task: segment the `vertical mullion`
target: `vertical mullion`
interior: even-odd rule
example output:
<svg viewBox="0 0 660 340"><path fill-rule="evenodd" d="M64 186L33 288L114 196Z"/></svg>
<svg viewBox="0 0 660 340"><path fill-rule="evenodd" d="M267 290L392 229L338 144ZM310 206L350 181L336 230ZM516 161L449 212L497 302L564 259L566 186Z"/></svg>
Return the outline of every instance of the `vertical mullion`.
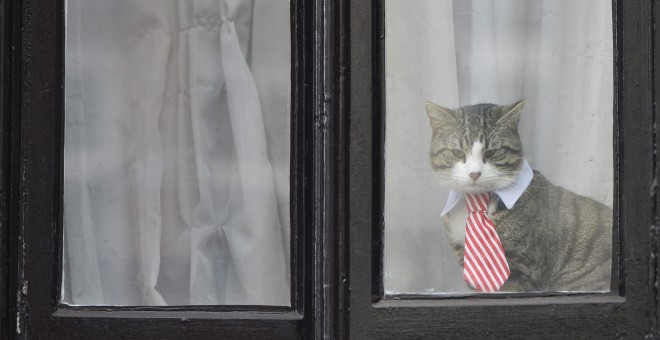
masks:
<svg viewBox="0 0 660 340"><path fill-rule="evenodd" d="M337 205L335 225L337 226L336 258L333 269L337 274L335 280L336 293L335 300L335 338L344 339L349 339L348 325L349 297L349 261L350 257L349 246L348 204L349 176L348 170L349 148L349 128L350 86L350 13L348 1L338 1L338 11L335 29L338 55L334 57L338 62L334 69L337 82L335 91L337 107L337 126L335 130L336 146L336 161L337 167L336 172L337 180L334 189L337 194L335 201Z"/></svg>
<svg viewBox="0 0 660 340"><path fill-rule="evenodd" d="M372 64L373 86L373 125L376 130L373 134L373 144L376 148L372 150L373 158L373 182L378 184L373 186L373 199L377 206L373 209L372 236L374 250L372 256L372 298L373 302L380 301L384 296L384 218L385 172L384 152L386 103L385 98L385 20L384 0L373 0L372 17Z"/></svg>
<svg viewBox="0 0 660 340"><path fill-rule="evenodd" d="M332 186L336 176L331 161L331 156L333 152L333 140L332 131L335 125L332 71L334 62L332 58L334 42L332 31L334 17L333 4L329 1L317 0L315 11L316 16L314 61L315 65L314 76L314 163L315 167L314 200L315 204L314 219L314 246L316 250L314 279L314 302L317 307L315 313L314 333L317 338L334 338L333 322L334 308L333 302L335 295L334 288L332 284L334 275L332 268L335 251L334 245L335 241L333 211L334 207Z"/></svg>
<svg viewBox="0 0 660 340"><path fill-rule="evenodd" d="M59 193L54 184L60 182L55 177L59 163L58 140L61 118L61 60L63 27L59 27L62 5L61 0L45 2L29 0L13 4L20 7L21 59L15 66L21 70L20 93L20 133L18 150L20 162L17 166L16 180L18 184L17 203L17 223L12 225L18 228L17 248L14 254L18 256L18 276L13 280L16 285L14 292L17 296L17 330L21 337L29 338L39 334L55 308L58 277L56 230L59 223L55 219L59 212L58 201L53 200Z"/></svg>
<svg viewBox="0 0 660 340"><path fill-rule="evenodd" d="M374 69L373 12L375 0L370 1L350 1L350 8L350 107L347 114L350 118L349 130L350 150L348 159L350 184L347 191L350 207L348 213L350 244L350 264L349 268L350 282L350 303L349 332L352 339L372 338L372 331L376 322L372 304L373 285L377 284L373 260L375 248L373 231L376 227L374 208L377 207L378 202L374 195L375 190L380 190L380 184L374 181L374 174L380 171L374 164L374 154L380 151L375 136L375 109L373 73Z"/></svg>
<svg viewBox="0 0 660 340"><path fill-rule="evenodd" d="M325 201L323 195L324 183L323 154L325 143L325 126L321 126L323 112L323 86L323 73L325 65L322 58L324 52L325 20L324 15L325 9L323 0L315 0L314 48L313 61L314 65L313 78L313 104L312 108L313 122L313 171L314 177L313 192L313 231L314 265L311 274L313 278L313 301L314 309L313 334L319 339L324 332L325 303L326 296L324 277L322 270L325 256L324 235L323 229L325 225L324 217Z"/></svg>
<svg viewBox="0 0 660 340"><path fill-rule="evenodd" d="M10 41L6 38L7 26L7 12L8 2L5 1L0 7L0 42L0 58L1 62L0 73L0 163L1 169L0 171L0 274L0 337L8 338L7 321L7 300L8 296L7 291L9 261L7 244L8 234L8 196L9 181L7 180L8 158L8 148L9 144L7 139L8 129L6 129L8 115L5 115L7 104L7 71L9 71L6 55L7 50L5 46Z"/></svg>
<svg viewBox="0 0 660 340"><path fill-rule="evenodd" d="M660 179L660 158L657 154L657 148L660 143L660 135L656 124L660 121L660 111L656 102L660 99L660 87L658 83L659 79L657 72L660 68L660 54L658 53L659 41L658 29L657 25L660 20L660 7L653 2L648 5L651 6L650 14L651 16L650 20L652 29L651 34L651 52L650 73L652 78L651 85L651 91L653 98L652 105L653 109L652 118L652 130L654 142L652 167L653 185L651 193L654 202L652 215L651 244L650 273L651 279L650 285L652 296L651 306L654 313L651 318L651 334L656 338L660 337L660 333L658 329L658 324L660 321L660 314L658 308L660 304L660 290L657 285L660 284L660 262L658 259L658 251L660 248L660 221L658 217L660 206L658 182Z"/></svg>
<svg viewBox="0 0 660 340"><path fill-rule="evenodd" d="M8 162L7 167L3 166L3 171L7 171L6 177L9 183L8 189L9 193L6 213L8 215L7 235L8 270L7 277L7 330L8 334L17 335L18 326L18 286L19 264L22 260L19 244L19 213L18 209L19 195L19 181L21 126L22 50L21 38L22 18L22 0L4 1L5 19L5 28L9 31L2 34L9 39L10 44L2 44L6 46L11 46L11 52L7 52L3 67L7 72L3 77L3 87L7 97L7 104L2 113L5 118L3 129L7 134L5 141L9 143L6 150L8 154L7 158Z"/></svg>
<svg viewBox="0 0 660 340"><path fill-rule="evenodd" d="M15 253L11 250L17 248L14 241L16 237L11 223L13 215L11 205L15 192L12 179L15 174L13 168L17 163L17 158L14 150L17 130L14 125L18 122L15 96L17 87L14 86L19 78L13 66L20 49L15 49L16 35L20 30L14 28L17 16L15 15L17 6L11 1L0 2L0 58L1 62L0 76L0 162L2 167L0 171L0 338L8 338L15 333L15 311L16 295L11 293L14 289Z"/></svg>
<svg viewBox="0 0 660 340"><path fill-rule="evenodd" d="M631 331L652 333L654 308L653 260L657 255L652 237L655 232L654 220L657 213L654 209L655 203L651 193L655 174L653 154L655 141L653 122L653 53L652 2L642 0L620 1L617 23L621 25L617 38L618 52L617 59L619 63L621 75L617 86L619 125L618 133L619 169L618 184L621 189L618 196L619 202L621 248L620 264L623 268L622 285L619 293L626 297L626 310L629 322L627 326ZM641 319L639 311L643 311L647 315ZM645 192L650 194L639 195Z"/></svg>
<svg viewBox="0 0 660 340"><path fill-rule="evenodd" d="M314 144L314 200L315 204L314 219L314 244L315 249L314 294L315 314L314 331L315 337L328 339L346 337L343 312L346 311L347 268L345 208L344 193L346 186L346 134L347 74L346 56L347 50L346 29L348 13L345 1L317 0L315 11L316 16L314 62L314 124L313 128Z"/></svg>

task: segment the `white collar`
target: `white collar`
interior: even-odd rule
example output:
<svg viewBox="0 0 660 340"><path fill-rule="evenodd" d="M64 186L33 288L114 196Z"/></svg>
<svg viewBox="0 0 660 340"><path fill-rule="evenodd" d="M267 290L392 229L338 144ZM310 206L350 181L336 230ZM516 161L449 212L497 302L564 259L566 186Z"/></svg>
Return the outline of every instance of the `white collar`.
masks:
<svg viewBox="0 0 660 340"><path fill-rule="evenodd" d="M502 189L493 191L502 201L508 209L511 209L529 185L533 177L533 170L525 159L523 159L521 169L514 184ZM453 190L449 192L447 202L441 214L441 216L445 215L455 207L457 203L463 199L463 193L457 192Z"/></svg>

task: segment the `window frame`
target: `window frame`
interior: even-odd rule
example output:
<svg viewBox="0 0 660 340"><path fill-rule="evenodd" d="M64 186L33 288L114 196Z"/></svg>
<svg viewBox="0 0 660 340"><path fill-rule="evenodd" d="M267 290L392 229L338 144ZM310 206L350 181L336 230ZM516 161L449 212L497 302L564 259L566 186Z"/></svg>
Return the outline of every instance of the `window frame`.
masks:
<svg viewBox="0 0 660 340"><path fill-rule="evenodd" d="M657 223L658 201L657 175L660 164L655 156L654 142L658 139L654 126L658 113L653 101L658 97L654 74L659 62L653 53L657 42L653 24L660 18L660 10L649 1L613 1L613 21L615 54L614 75L614 201L613 263L612 292L607 294L566 294L548 293L461 297L435 297L420 295L385 296L383 286L383 211L385 108L384 50L385 46L384 0L351 2L351 66L349 173L351 184L346 193L351 203L348 221L350 228L350 277L351 283L349 328L351 336L357 338L429 338L452 337L472 338L495 337L551 337L594 338L659 336L656 329L658 292L653 287L658 278L658 236Z"/></svg>
<svg viewBox="0 0 660 340"><path fill-rule="evenodd" d="M13 17L11 4L7 1L0 3L0 22L7 24L0 25L0 78L0 131L0 162L1 166L0 175L0 338L4 339L9 338L9 327L10 313L7 307L11 305L12 297L9 291L14 291L10 276L11 260L10 253L10 223L8 211L10 207L11 186L10 188L11 177L9 169L11 165L9 147L11 143L10 123L13 115L10 104L13 99L11 88L11 81L14 71L10 66L12 62L10 48L13 40L12 31L8 28L11 24Z"/></svg>
<svg viewBox="0 0 660 340"><path fill-rule="evenodd" d="M621 244L622 256L612 254L623 263L615 274L627 282L616 286L615 294L486 298L382 300L382 211L384 107L384 53L383 0L348 1L292 0L292 86L293 98L292 161L292 226L299 232L292 255L292 275L297 275L294 293L298 298L291 309L214 306L159 307L63 307L59 305L60 256L63 89L63 1L9 0L0 2L1 38L0 147L2 159L0 197L0 338L25 338L37 335L55 338L112 336L136 338L170 337L185 338L217 337L244 338L385 338L530 336L613 337L660 337L657 331L659 294L655 284L660 281L658 212L660 208L657 181L660 159L654 155L660 139L654 128L660 114L654 103L660 96L655 70L660 70L660 59L656 53L658 35L654 24L660 22L660 6L644 0L615 0L615 148L619 151L615 160L616 221L620 227L615 244ZM471 320L485 320L481 325Z"/></svg>
<svg viewBox="0 0 660 340"><path fill-rule="evenodd" d="M62 267L62 234L64 87L64 1L15 0L2 2L0 10L4 18L11 18L2 22L2 42L8 42L12 48L2 48L3 89L2 94L2 198L0 249L5 260L0 266L2 338L27 338L37 335L55 338L111 336L137 338L169 337L184 338L215 338L219 337L286 339L307 338L314 335L334 333L338 308L334 298L337 276L333 260L334 234L328 224L334 220L334 214L323 214L316 207L332 200L335 173L326 166L336 137L329 126L337 121L331 113L335 108L335 81L328 75L338 67L333 61L339 5L323 1L291 0L292 100L291 214L292 222L292 306L168 306L164 307L140 306L70 306L60 303Z"/></svg>

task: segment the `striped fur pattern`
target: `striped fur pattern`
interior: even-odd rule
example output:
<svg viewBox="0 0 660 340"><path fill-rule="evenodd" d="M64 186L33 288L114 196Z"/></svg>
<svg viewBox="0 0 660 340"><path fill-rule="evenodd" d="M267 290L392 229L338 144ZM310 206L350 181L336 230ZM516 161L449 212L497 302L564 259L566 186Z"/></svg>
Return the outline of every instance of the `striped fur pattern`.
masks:
<svg viewBox="0 0 660 340"><path fill-rule="evenodd" d="M490 197L489 214L494 221L510 267L511 275L500 291L515 292L607 291L610 287L612 248L612 210L600 203L552 184L541 174L535 171L532 181L527 189L511 209L507 209L493 193ZM430 154L431 164L438 182L456 191L467 193L483 193L504 188L514 183L522 165L523 151L518 132L518 121L524 105L523 101L508 105L480 104L453 109L448 109L428 102L426 106L433 132ZM449 238L462 267L467 209L457 207L442 218Z"/></svg>
<svg viewBox="0 0 660 340"><path fill-rule="evenodd" d="M457 191L470 192L484 192L505 187L513 183L521 166L522 158L522 147L517 130L519 117L523 107L523 102L519 102L512 105L503 107L491 104L480 104L451 110L429 103L427 109L433 129L433 135L431 145L431 165L438 175L442 183ZM480 179L475 182L469 177L469 173L480 173Z"/></svg>

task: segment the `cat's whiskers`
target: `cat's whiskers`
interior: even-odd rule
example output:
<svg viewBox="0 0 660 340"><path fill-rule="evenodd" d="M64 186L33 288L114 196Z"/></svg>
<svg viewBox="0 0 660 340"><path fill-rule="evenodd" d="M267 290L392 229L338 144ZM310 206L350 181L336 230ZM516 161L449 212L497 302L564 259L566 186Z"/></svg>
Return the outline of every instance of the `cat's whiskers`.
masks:
<svg viewBox="0 0 660 340"><path fill-rule="evenodd" d="M445 174L439 173L435 171L428 172L420 172L415 182L413 182L413 188L428 187L439 187L443 188L449 185L454 184L454 181Z"/></svg>

